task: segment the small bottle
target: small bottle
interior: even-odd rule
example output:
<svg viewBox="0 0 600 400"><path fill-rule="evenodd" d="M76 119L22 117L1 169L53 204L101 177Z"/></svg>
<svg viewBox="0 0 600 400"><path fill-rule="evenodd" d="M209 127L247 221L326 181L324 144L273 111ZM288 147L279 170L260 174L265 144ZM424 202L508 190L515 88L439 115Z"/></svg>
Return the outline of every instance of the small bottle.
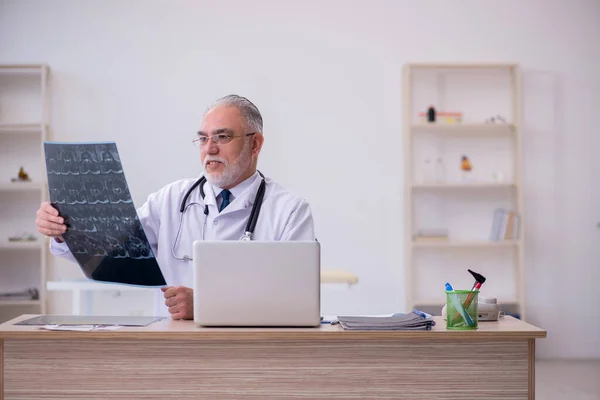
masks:
<svg viewBox="0 0 600 400"><path fill-rule="evenodd" d="M434 166L430 158L425 158L424 163L423 178L423 182L426 183L431 183L435 181Z"/></svg>
<svg viewBox="0 0 600 400"><path fill-rule="evenodd" d="M461 159L460 168L462 171L462 177L463 181L468 181L470 178L471 173L472 169L472 165L469 159L466 155L463 155Z"/></svg>
<svg viewBox="0 0 600 400"><path fill-rule="evenodd" d="M436 160L435 169L435 179L436 183L445 183L446 179L446 172L442 157L438 157Z"/></svg>
<svg viewBox="0 0 600 400"><path fill-rule="evenodd" d="M434 107L432 106L430 106L427 111L427 118L428 122L432 123L436 121L436 111Z"/></svg>

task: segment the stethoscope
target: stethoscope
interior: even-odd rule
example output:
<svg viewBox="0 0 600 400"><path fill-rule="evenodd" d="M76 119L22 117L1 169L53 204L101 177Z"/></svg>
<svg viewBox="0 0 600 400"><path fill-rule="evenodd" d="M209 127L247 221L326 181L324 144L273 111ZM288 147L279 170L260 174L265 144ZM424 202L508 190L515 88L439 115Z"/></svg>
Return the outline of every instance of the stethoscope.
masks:
<svg viewBox="0 0 600 400"><path fill-rule="evenodd" d="M178 257L175 253L175 248L179 239L182 227L183 217L189 206L201 204L192 202L186 205L186 203L193 190L198 187L203 201L205 197L204 186L207 180L205 176L203 175L190 187L184 196L180 206L180 219L178 231L172 248L172 255L175 259L183 261L192 261L193 259L187 255L183 255L183 257ZM253 235L263 201L266 184L264 175L259 170L258 172L261 177L261 182L256 195L252 210L245 229L244 234L240 237L240 241L248 241L252 240ZM204 233L209 209L208 204L204 203L204 214L205 216L202 228L202 240L204 240Z"/></svg>

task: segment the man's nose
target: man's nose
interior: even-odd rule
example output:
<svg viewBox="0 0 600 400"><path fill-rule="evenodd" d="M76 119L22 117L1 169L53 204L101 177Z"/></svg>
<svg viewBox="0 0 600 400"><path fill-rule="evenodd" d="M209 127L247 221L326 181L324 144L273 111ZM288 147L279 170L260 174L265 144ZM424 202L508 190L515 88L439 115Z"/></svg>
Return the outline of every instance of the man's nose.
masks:
<svg viewBox="0 0 600 400"><path fill-rule="evenodd" d="M214 155L218 153L219 151L219 146L211 139L209 139L207 144L205 145L206 153L209 154Z"/></svg>

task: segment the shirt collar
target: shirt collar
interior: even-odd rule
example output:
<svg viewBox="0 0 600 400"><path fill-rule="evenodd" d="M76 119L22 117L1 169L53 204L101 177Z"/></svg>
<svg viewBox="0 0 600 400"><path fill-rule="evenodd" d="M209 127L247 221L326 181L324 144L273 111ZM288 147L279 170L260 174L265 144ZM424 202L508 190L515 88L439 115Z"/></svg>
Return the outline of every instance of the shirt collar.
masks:
<svg viewBox="0 0 600 400"><path fill-rule="evenodd" d="M256 181L256 180L260 178L258 171L255 171L255 173L245 180L240 183L234 187L229 189L233 198L231 198L231 201L239 197L247 190L251 189ZM205 184L204 189L206 197L205 198L205 204L212 204L216 205L216 197L220 194L223 189L207 181ZM254 196L250 195L248 198L251 205L254 201Z"/></svg>
<svg viewBox="0 0 600 400"><path fill-rule="evenodd" d="M255 173L245 180L240 183L234 187L229 189L233 198L232 200L240 196L244 191L250 187L255 180L258 173L256 170ZM223 189L217 186L211 185L215 195L215 197L219 195Z"/></svg>

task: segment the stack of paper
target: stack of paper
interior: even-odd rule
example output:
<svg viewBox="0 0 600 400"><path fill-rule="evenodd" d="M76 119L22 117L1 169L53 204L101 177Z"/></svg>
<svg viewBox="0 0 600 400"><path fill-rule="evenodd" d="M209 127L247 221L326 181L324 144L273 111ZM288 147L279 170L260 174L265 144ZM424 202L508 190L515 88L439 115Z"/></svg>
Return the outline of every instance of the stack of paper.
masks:
<svg viewBox="0 0 600 400"><path fill-rule="evenodd" d="M417 310L413 310L413 312L405 314L398 313L387 316L338 316L334 323L338 323L346 330L430 330L435 324L432 316Z"/></svg>

